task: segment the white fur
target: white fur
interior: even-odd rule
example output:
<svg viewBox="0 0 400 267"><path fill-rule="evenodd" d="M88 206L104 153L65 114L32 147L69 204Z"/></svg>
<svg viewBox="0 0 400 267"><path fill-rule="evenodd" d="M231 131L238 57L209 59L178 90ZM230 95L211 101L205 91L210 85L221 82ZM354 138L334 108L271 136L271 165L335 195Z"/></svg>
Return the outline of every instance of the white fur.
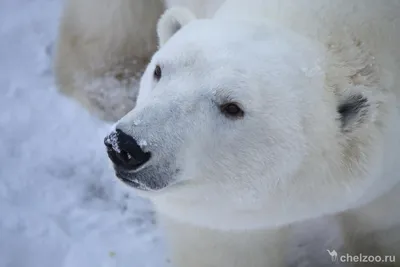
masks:
<svg viewBox="0 0 400 267"><path fill-rule="evenodd" d="M170 0L166 1L156 0L66 0L62 13L57 41L54 65L54 69L57 86L62 93L76 100L97 117L107 121L116 121L124 115L135 106L139 80L149 60L157 48L156 24L158 19L166 7L183 6L191 9L199 17L212 16L224 0Z"/></svg>
<svg viewBox="0 0 400 267"><path fill-rule="evenodd" d="M153 56L143 75L136 107L117 123L116 127L138 140L146 140L147 145L144 149L152 153L152 158L138 173L168 181L169 186L158 191L139 193L153 201L167 233L174 267L249 267L281 266L286 253L286 239L291 237L295 228L330 215L344 235L344 252L400 256L399 214L397 206L400 202L399 150L400 146L399 104L400 80L400 3L396 0L379 1L371 0L336 1L322 0L254 0L247 2L228 0L212 19L178 20L176 12L166 12L158 27L162 47ZM359 96L368 101L362 112L356 109L345 123L339 119L338 107L343 103L349 103L353 96ZM243 108L245 117L231 120L222 114L218 105L230 101L238 102ZM152 75L157 64L162 68L162 78L156 81ZM180 31L171 21L184 21Z"/></svg>

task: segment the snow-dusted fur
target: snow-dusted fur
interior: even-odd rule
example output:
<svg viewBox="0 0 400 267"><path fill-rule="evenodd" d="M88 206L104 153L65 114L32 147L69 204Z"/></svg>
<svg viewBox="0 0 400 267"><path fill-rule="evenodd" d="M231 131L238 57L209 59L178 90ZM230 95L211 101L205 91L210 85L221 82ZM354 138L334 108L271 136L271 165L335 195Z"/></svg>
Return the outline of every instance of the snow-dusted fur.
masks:
<svg viewBox="0 0 400 267"><path fill-rule="evenodd" d="M136 107L115 124L115 128L133 137L151 156L150 161L136 171L119 173L119 177L134 181L141 189L158 188L138 192L152 200L167 234L174 267L275 267L285 265L283 259L288 257L287 244L298 227L304 227L309 222L329 217L339 225L338 232L345 238L341 253L372 255L396 255L400 261L399 207L400 201L400 127L399 123L400 61L400 2L396 0L379 1L371 0L255 0L249 1L227 0L212 19L194 19L188 10L177 8L170 9L159 19L158 34L161 47L153 56L143 75ZM233 118L223 108L229 103L236 103L244 112ZM327 250L339 249L328 245L318 248L331 260Z"/></svg>
<svg viewBox="0 0 400 267"><path fill-rule="evenodd" d="M104 120L115 121L123 116L134 107L137 95L139 80L152 55L157 49L156 25L159 17L166 7L181 6L189 8L199 17L212 16L224 0L161 0L66 0L61 17L55 57L54 67L57 86L61 92L77 100L93 114Z"/></svg>

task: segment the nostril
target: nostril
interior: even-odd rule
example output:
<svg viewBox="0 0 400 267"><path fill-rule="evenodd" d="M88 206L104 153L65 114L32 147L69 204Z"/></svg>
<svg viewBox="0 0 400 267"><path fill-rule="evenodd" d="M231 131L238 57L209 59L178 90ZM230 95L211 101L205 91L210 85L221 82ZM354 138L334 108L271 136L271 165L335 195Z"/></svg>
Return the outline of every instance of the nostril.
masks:
<svg viewBox="0 0 400 267"><path fill-rule="evenodd" d="M118 153L119 158L124 162L128 164L129 162L132 158L132 156L127 152L123 150L121 150L120 153Z"/></svg>

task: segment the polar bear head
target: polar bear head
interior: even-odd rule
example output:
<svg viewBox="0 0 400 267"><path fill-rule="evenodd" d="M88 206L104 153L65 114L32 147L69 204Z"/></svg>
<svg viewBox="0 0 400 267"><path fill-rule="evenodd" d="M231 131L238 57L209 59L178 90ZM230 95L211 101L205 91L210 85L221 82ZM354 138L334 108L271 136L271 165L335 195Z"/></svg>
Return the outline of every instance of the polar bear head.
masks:
<svg viewBox="0 0 400 267"><path fill-rule="evenodd" d="M327 52L325 46L277 26L265 25L263 21L203 19L198 21L188 10L175 8L167 11L160 20L158 27L160 49L156 52L143 75L136 107L116 123L115 128L105 140L117 177L143 195L152 199L159 210L182 220L213 227L229 228L256 227L267 224L278 224L336 208L347 196L342 189L351 185L364 170L361 165L371 163L370 146L364 149L356 140L372 136L361 136L362 128L372 121L373 106L366 95L354 90L339 92L341 82L331 82L326 71Z"/></svg>

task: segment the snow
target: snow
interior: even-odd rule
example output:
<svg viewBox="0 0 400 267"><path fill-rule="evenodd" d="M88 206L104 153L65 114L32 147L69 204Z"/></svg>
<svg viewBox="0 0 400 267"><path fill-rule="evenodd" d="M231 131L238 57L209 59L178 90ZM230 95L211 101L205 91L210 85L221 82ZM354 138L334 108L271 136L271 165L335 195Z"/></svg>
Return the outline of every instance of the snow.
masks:
<svg viewBox="0 0 400 267"><path fill-rule="evenodd" d="M146 140L140 140L138 144L142 149L146 149L145 148L148 144Z"/></svg>
<svg viewBox="0 0 400 267"><path fill-rule="evenodd" d="M112 131L108 134L106 138L106 142L111 145L112 149L119 153L121 153L118 142L117 133L114 129L113 131ZM129 154L128 155L129 157Z"/></svg>
<svg viewBox="0 0 400 267"><path fill-rule="evenodd" d="M116 180L106 154L103 140L111 125L95 119L76 103L58 93L54 87L51 66L51 57L62 0L0 0L0 213L0 267L160 267L165 266L164 246L161 232L154 223L154 216L149 203L138 197L128 188Z"/></svg>

